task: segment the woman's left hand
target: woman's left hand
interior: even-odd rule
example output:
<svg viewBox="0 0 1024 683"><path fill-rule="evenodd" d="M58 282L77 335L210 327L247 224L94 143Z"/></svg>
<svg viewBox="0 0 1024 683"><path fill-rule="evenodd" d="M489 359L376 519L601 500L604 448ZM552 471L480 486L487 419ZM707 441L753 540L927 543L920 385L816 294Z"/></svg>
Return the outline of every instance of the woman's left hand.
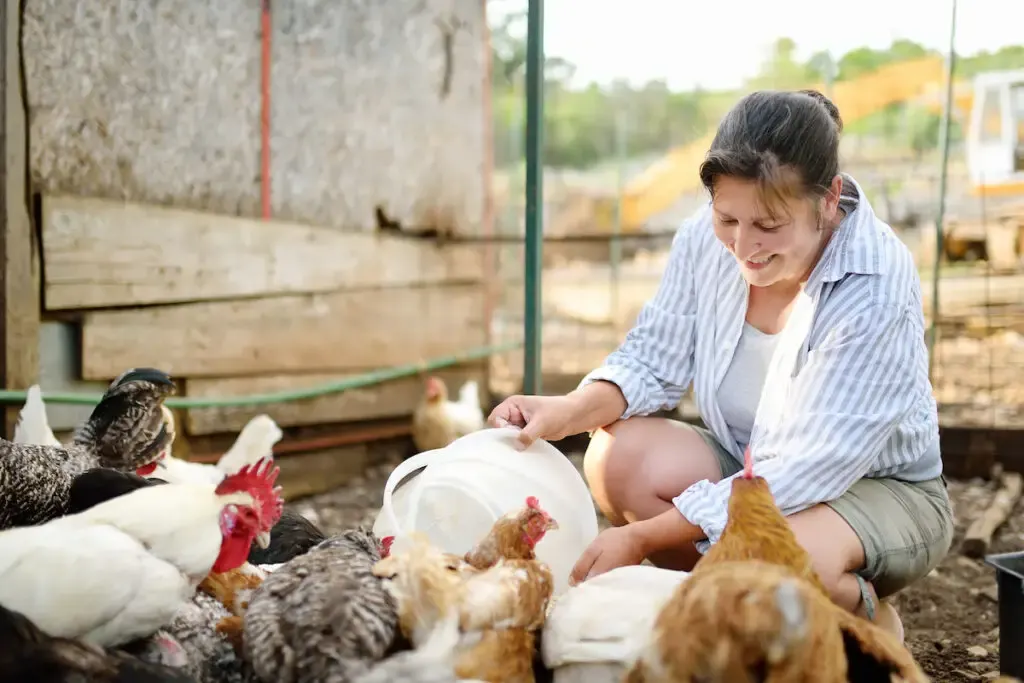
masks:
<svg viewBox="0 0 1024 683"><path fill-rule="evenodd" d="M642 540L632 524L619 527L612 527L601 532L579 558L570 575L570 586L575 585L589 578L619 567L634 565L638 565L646 558Z"/></svg>

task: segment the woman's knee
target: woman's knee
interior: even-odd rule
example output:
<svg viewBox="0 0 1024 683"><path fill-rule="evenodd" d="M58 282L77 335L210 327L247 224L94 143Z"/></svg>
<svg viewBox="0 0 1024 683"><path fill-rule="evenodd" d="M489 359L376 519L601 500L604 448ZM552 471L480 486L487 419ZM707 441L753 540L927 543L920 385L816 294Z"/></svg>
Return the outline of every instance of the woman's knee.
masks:
<svg viewBox="0 0 1024 683"><path fill-rule="evenodd" d="M722 475L715 455L701 437L687 424L662 418L634 417L595 431L584 458L584 472L594 497L605 516L614 524L618 525L656 515L668 508L672 499L695 482L706 478L716 482Z"/></svg>

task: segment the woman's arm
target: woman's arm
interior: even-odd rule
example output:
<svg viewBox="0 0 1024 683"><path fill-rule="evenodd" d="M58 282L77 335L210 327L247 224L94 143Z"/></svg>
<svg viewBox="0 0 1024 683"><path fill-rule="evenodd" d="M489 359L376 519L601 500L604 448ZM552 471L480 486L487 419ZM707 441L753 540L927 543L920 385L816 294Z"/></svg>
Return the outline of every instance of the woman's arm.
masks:
<svg viewBox="0 0 1024 683"><path fill-rule="evenodd" d="M756 463L755 473L767 480L782 514L789 515L819 503L836 499L877 464L880 451L898 425L930 389L927 379L927 358L920 312L914 313L910 304L872 304L830 330L820 346L813 350L793 383L780 421L750 447ZM702 479L672 501L684 518L701 527L708 540L716 542L727 521L727 503L731 490L731 477L716 484ZM772 458L757 462L759 456Z"/></svg>
<svg viewBox="0 0 1024 683"><path fill-rule="evenodd" d="M701 224L709 220L709 207L705 207L689 218L675 235L667 265L655 296L644 305L635 324L622 344L606 358L602 366L588 374L570 395L579 401L579 414L588 418L579 422L580 431L591 431L619 419L675 407L693 378L695 329L697 303L695 295L693 245L701 239ZM590 390L590 386L600 380L618 387L620 399L605 390Z"/></svg>

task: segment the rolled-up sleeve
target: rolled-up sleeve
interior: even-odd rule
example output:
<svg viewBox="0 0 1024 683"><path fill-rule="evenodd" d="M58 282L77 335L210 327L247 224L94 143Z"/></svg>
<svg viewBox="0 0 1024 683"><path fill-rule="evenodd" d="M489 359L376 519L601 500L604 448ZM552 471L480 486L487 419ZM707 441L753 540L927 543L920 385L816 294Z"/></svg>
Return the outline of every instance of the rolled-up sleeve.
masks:
<svg viewBox="0 0 1024 683"><path fill-rule="evenodd" d="M699 214L686 222L675 235L666 268L655 296L643 306L635 324L619 347L607 357L602 365L583 378L580 387L599 380L612 382L620 388L628 404L621 418L653 413L658 410L674 408L680 401L685 390L693 378L696 308L693 261L691 254L691 243L694 238L694 223L700 219Z"/></svg>
<svg viewBox="0 0 1024 683"><path fill-rule="evenodd" d="M766 479L783 514L789 515L815 505L837 499L877 464L882 449L902 419L921 398L919 393L927 383L919 381L918 373L928 373L921 319L906 306L878 303L835 326L809 355L806 363L793 380L779 424L766 425L765 434L750 445L757 475ZM727 521L727 506L733 476L714 484L702 479L672 501L687 520L701 527L710 543L717 542ZM707 544L697 544L703 551Z"/></svg>

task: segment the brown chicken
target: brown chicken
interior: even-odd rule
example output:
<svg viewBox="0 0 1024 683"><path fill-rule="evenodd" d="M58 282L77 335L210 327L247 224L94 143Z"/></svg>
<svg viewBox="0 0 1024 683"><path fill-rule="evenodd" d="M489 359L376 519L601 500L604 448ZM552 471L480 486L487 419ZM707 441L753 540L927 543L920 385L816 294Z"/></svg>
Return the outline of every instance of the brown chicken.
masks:
<svg viewBox="0 0 1024 683"><path fill-rule="evenodd" d="M924 683L928 680L907 651L878 627L840 608L805 578L795 576L787 567L752 560L713 564L683 582L657 619L654 647L646 650L627 678L627 683L689 683L696 680L711 683L835 683L881 681L888 683Z"/></svg>
<svg viewBox="0 0 1024 683"><path fill-rule="evenodd" d="M380 561L374 568L374 574L386 578L398 604L400 629L416 647L425 641L447 614L457 609L463 635L453 658L454 671L458 678L483 680L493 683L534 683L532 660L536 647L536 631L542 624L553 587L551 572L543 563L528 559L508 560L500 559L492 568L454 571L452 556L435 549L421 536L408 551Z"/></svg>
<svg viewBox="0 0 1024 683"><path fill-rule="evenodd" d="M525 508L508 513L496 521L487 536L465 555L465 561L471 566L477 569L486 569L493 566L501 559L511 559L531 560L535 559L535 547L543 538L547 532L558 528L557 522L545 511L541 508L538 499L533 495L526 499Z"/></svg>
<svg viewBox="0 0 1024 683"><path fill-rule="evenodd" d="M208 574L199 585L198 589L218 601L229 611L230 615L219 620L216 625L216 631L224 635L234 648L238 656L242 655L244 624L243 617L252 594L262 583L265 577L265 572L248 563L227 572Z"/></svg>
<svg viewBox="0 0 1024 683"><path fill-rule="evenodd" d="M798 543L764 479L753 476L751 455L747 448L743 475L733 480L728 521L719 541L709 550L663 608L655 622L653 641L630 670L627 683L688 683L693 680L780 683L848 681L928 681L906 649L888 632L834 604L813 568L810 556Z"/></svg>
<svg viewBox="0 0 1024 683"><path fill-rule="evenodd" d="M811 557L798 542L787 521L777 506L767 481L761 477L754 476L752 459L748 445L745 455L745 466L742 475L734 479L728 505L728 519L720 538L696 564L692 576L720 562L758 560L786 567L808 581L827 595L827 591L813 568Z"/></svg>

